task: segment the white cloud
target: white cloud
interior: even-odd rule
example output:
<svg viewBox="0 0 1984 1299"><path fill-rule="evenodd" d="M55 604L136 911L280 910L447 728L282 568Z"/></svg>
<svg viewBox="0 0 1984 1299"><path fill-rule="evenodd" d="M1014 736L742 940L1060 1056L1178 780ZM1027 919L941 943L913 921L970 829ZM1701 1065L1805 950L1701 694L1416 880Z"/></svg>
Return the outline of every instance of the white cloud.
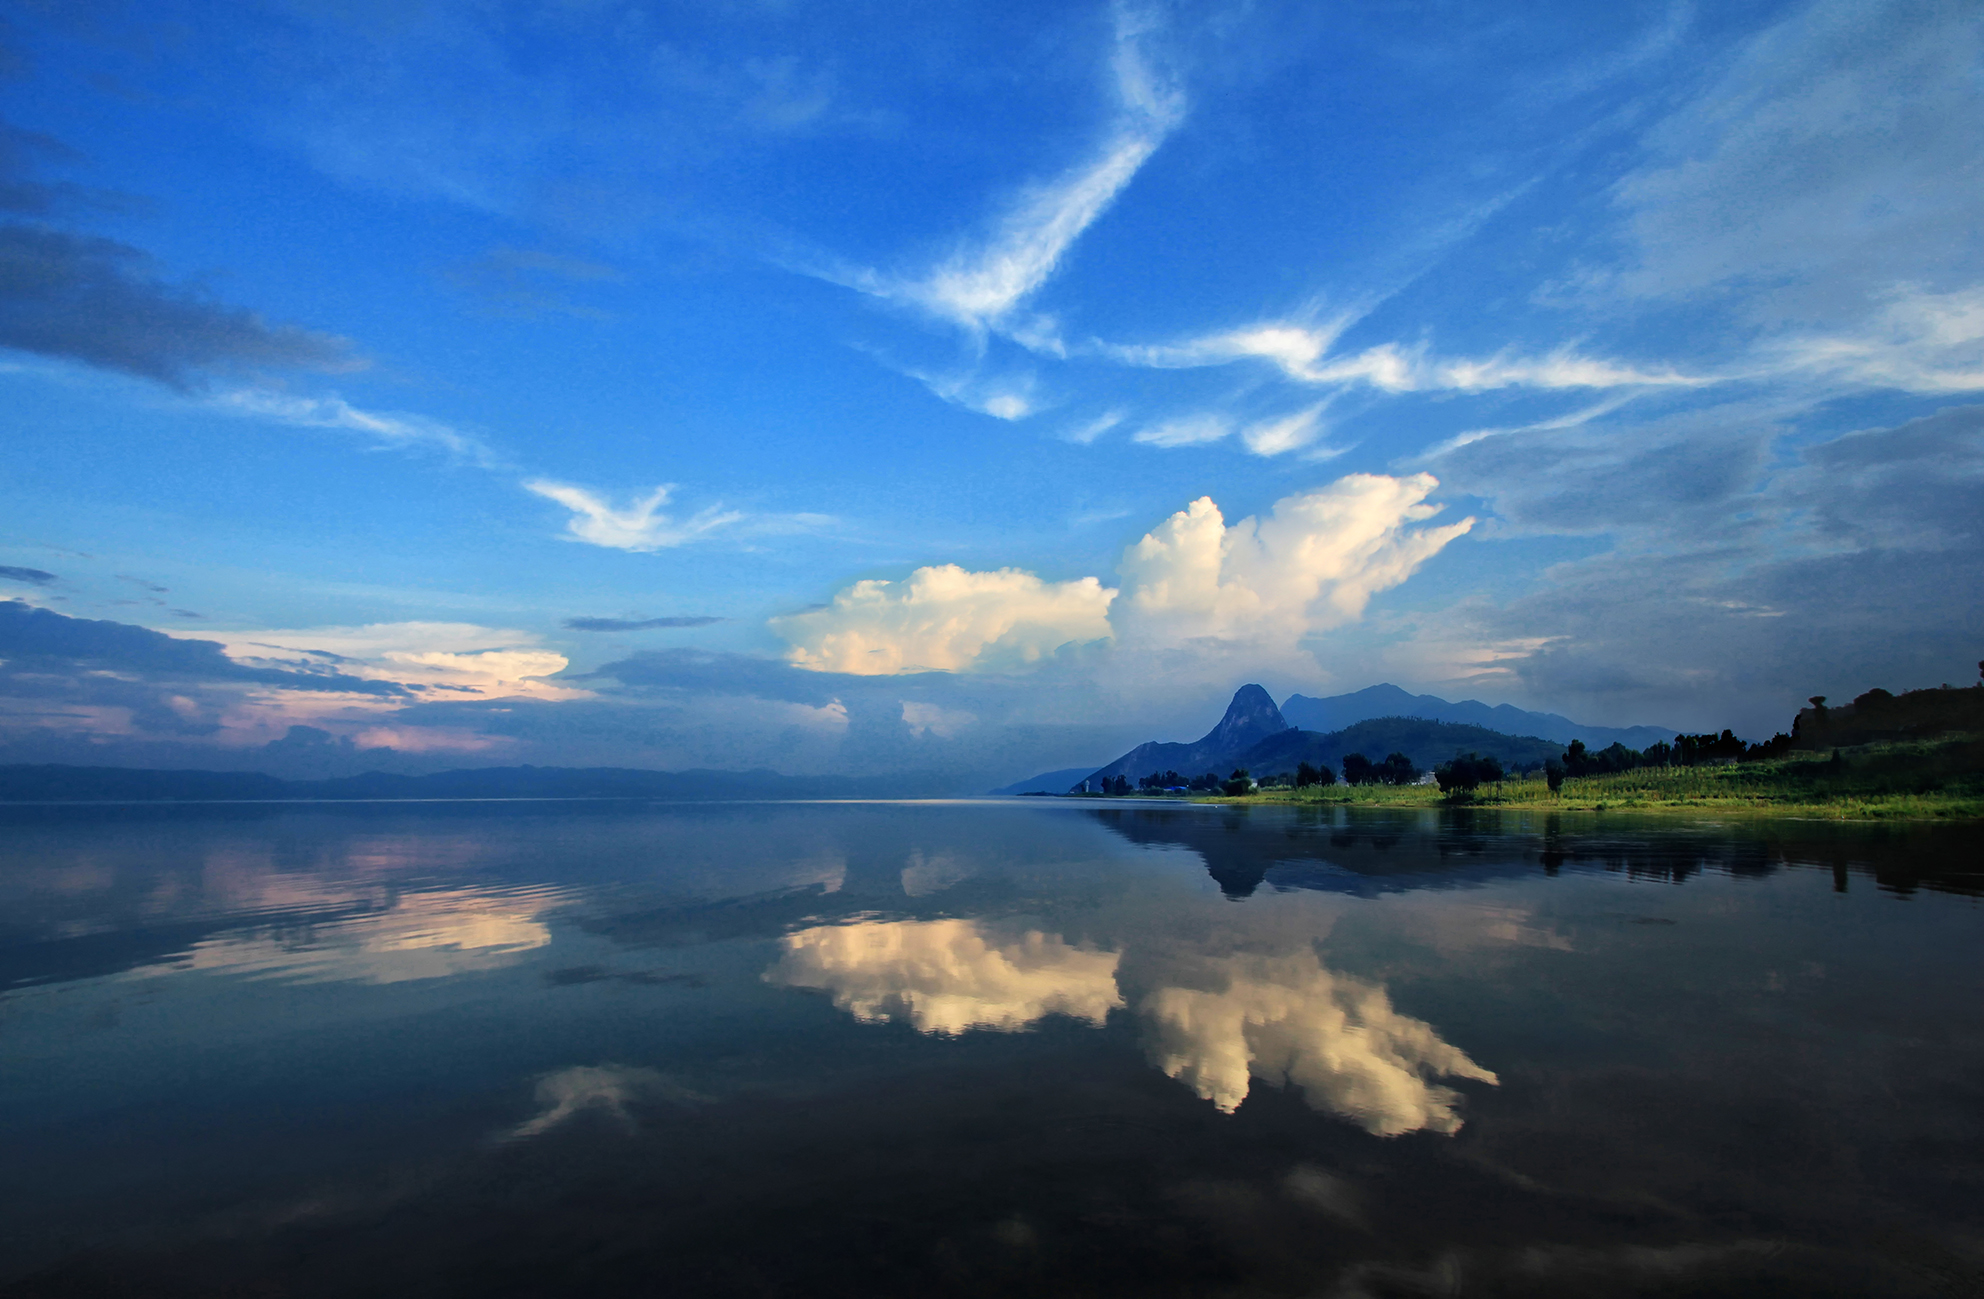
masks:
<svg viewBox="0 0 1984 1299"><path fill-rule="evenodd" d="M1174 345L1104 347L1104 354L1130 364L1158 368L1190 368L1251 360L1267 360L1295 382L1323 386L1366 385L1388 393L1445 391L1473 393L1508 388L1552 390L1638 386L1699 386L1712 380L1667 369L1649 369L1583 356L1569 346L1537 358L1505 352L1486 358L1438 359L1423 345L1408 347L1386 342L1349 355L1332 355L1332 347L1349 320L1339 320L1320 326L1265 323Z"/></svg>
<svg viewBox="0 0 1984 1299"><path fill-rule="evenodd" d="M1424 1129L1449 1135L1460 1129L1457 1092L1429 1080L1444 1075L1496 1084L1496 1076L1441 1039L1429 1024L1396 1012L1382 987L1327 970L1312 951L1282 957L1243 955L1207 962L1210 988L1158 987L1138 1007L1151 1028L1150 1051L1157 1066L1231 1114L1248 1095L1252 1078L1300 1086L1309 1105L1341 1115L1376 1135L1391 1136Z"/></svg>
<svg viewBox="0 0 1984 1299"><path fill-rule="evenodd" d="M1886 302L1859 330L1829 334L1808 334L1790 338L1769 349L1782 368L1831 375L1854 383L1921 393L1973 392L1984 388L1984 286L1943 294L1927 293L1908 285L1888 293Z"/></svg>
<svg viewBox="0 0 1984 1299"><path fill-rule="evenodd" d="M784 954L764 977L773 984L828 990L836 1007L867 1023L905 1018L923 1033L956 1035L972 1029L1018 1032L1054 1012L1102 1026L1110 1010L1123 1004L1115 979L1120 953L1076 948L1058 936L1030 930L1015 936L1000 936L976 920L949 919L930 921L869 922L802 930L783 939Z"/></svg>
<svg viewBox="0 0 1984 1299"><path fill-rule="evenodd" d="M1177 418L1143 428L1133 435L1133 440L1139 443L1161 447L1173 447L1205 444L1225 439L1232 431L1232 423L1227 417L1214 413L1202 413Z"/></svg>
<svg viewBox="0 0 1984 1299"><path fill-rule="evenodd" d="M535 633L457 623L403 622L314 628L170 633L194 639L220 639L230 659L256 666L279 666L292 670L333 666L343 675L432 687L441 697L466 698L528 697L551 701L590 698L590 692L543 680L564 670L569 660L559 652L539 647Z"/></svg>
<svg viewBox="0 0 1984 1299"><path fill-rule="evenodd" d="M1067 430L1063 435L1068 441L1081 445L1087 445L1094 442L1098 437L1121 424L1125 418L1125 413L1119 410L1112 410L1084 423Z"/></svg>
<svg viewBox="0 0 1984 1299"><path fill-rule="evenodd" d="M1241 439L1250 451L1259 456L1271 456L1302 448L1312 443L1321 431L1322 405L1318 404L1282 418L1258 422L1241 430Z"/></svg>
<svg viewBox="0 0 1984 1299"><path fill-rule="evenodd" d="M617 509L600 496L578 487L540 479L524 482L525 489L563 505L573 513L565 528L571 538L607 548L646 552L682 545L744 518L741 513L725 511L713 505L682 521L659 512L669 499L674 485L657 486L648 496L634 500L625 509Z"/></svg>
<svg viewBox="0 0 1984 1299"><path fill-rule="evenodd" d="M557 896L494 892L470 888L401 894L388 908L367 915L324 920L309 927L303 939L293 930L249 930L198 941L185 955L132 971L131 978L148 978L190 970L222 972L243 977L305 983L344 982L387 984L444 977L508 966L525 953L548 945L552 936L540 916L559 903Z"/></svg>
<svg viewBox="0 0 1984 1299"><path fill-rule="evenodd" d="M977 721L976 715L964 710L948 709L931 703L904 701L902 705L902 718L914 738L921 738L926 732L942 739L953 739L966 728Z"/></svg>
<svg viewBox="0 0 1984 1299"><path fill-rule="evenodd" d="M1119 113L1095 157L1058 178L1029 188L983 241L967 244L919 280L891 283L871 275L856 282L868 291L914 303L939 316L977 331L1006 325L1017 307L1051 277L1072 244L1107 208L1182 119L1184 106L1180 92L1150 66L1143 46L1152 24L1119 9L1112 67ZM1039 321L1027 321L1015 332L1026 339L1039 332Z"/></svg>
<svg viewBox="0 0 1984 1299"><path fill-rule="evenodd" d="M792 644L786 658L801 668L864 675L882 675L920 670L1012 669L1037 663L1068 643L1109 637L1108 608L1117 594L1092 577L1052 584L1017 568L975 573L953 565L919 568L905 582L862 581L838 594L827 608L774 619L771 625Z"/></svg>
<svg viewBox="0 0 1984 1299"><path fill-rule="evenodd" d="M1282 498L1265 518L1248 517L1229 527L1212 499L1203 497L1172 516L1126 551L1118 570L1124 580L1124 600L1116 611L1118 623L1137 639L1176 642L1198 638L1293 641L1304 632L1357 619L1373 593L1401 584L1425 561L1474 525L1471 517L1443 527L1415 527L1441 510L1425 501L1439 483L1428 473L1401 478L1355 473L1314 492Z"/></svg>
<svg viewBox="0 0 1984 1299"><path fill-rule="evenodd" d="M628 1107L635 1102L664 1100L689 1105L708 1100L670 1081L665 1075L648 1068L609 1064L596 1066L574 1066L541 1076L536 1087L536 1100L542 1108L537 1115L504 1135L510 1141L540 1135L585 1112L599 1112L627 1126L634 1122Z"/></svg>
<svg viewBox="0 0 1984 1299"><path fill-rule="evenodd" d="M483 468L499 468L499 457L479 440L441 422L414 414L363 411L336 397L302 398L251 389L236 389L210 398L211 405L234 415L271 420L295 427L335 430L363 434L383 444L402 447L425 446L440 449Z"/></svg>

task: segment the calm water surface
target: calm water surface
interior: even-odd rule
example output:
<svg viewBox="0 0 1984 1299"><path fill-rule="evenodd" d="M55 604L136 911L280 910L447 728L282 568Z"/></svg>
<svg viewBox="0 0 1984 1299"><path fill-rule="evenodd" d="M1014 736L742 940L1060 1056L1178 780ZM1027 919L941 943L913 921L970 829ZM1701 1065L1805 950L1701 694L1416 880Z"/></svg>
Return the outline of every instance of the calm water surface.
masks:
<svg viewBox="0 0 1984 1299"><path fill-rule="evenodd" d="M1984 1292L1984 931L1980 828L1066 804L707 805L478 804L7 810L0 829L0 1294L882 1295L1963 1294Z"/></svg>

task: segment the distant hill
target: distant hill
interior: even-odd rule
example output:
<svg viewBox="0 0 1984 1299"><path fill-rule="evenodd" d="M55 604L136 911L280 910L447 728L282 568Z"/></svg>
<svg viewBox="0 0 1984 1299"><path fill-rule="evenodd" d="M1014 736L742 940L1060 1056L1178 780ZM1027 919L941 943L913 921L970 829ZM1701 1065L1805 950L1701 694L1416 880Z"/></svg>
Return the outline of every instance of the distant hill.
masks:
<svg viewBox="0 0 1984 1299"><path fill-rule="evenodd" d="M1511 736L1476 726L1445 723L1418 718L1389 717L1366 720L1331 733L1295 729L1267 738L1242 755L1235 765L1244 767L1256 778L1295 771L1301 762L1340 771L1343 757L1356 752L1377 761L1394 752L1403 752L1423 771L1466 751L1496 757L1511 769L1529 769L1562 755L1563 744L1532 736Z"/></svg>
<svg viewBox="0 0 1984 1299"><path fill-rule="evenodd" d="M1452 702L1430 695L1414 695L1394 685L1382 684L1347 694L1321 698L1292 694L1280 707L1289 724L1308 731L1331 732L1374 718L1415 718L1480 727L1503 735L1534 736L1563 745L1580 738L1592 749L1604 748L1617 741L1637 750L1675 737L1675 728L1658 726L1608 727L1583 725L1556 714L1525 711L1509 705L1490 706L1475 700Z"/></svg>
<svg viewBox="0 0 1984 1299"><path fill-rule="evenodd" d="M1172 770L1189 776L1215 770L1223 773L1238 763L1241 756L1269 737L1290 729L1290 725L1264 688L1251 683L1237 690L1219 724L1195 742L1147 742L1087 776L1092 780L1124 775L1133 781L1147 774Z"/></svg>
<svg viewBox="0 0 1984 1299"><path fill-rule="evenodd" d="M1954 732L1984 733L1984 685L1962 688L1920 689L1896 696L1881 688L1870 690L1847 704L1829 708L1820 705L1799 711L1793 728L1799 748L1824 748L1887 741L1922 740Z"/></svg>
<svg viewBox="0 0 1984 1299"><path fill-rule="evenodd" d="M1078 767L1047 772L988 792L993 795L1020 795L1034 793L1063 794L1094 771L1094 767Z"/></svg>
<svg viewBox="0 0 1984 1299"><path fill-rule="evenodd" d="M949 793L951 788L921 788L901 777L788 776L762 769L742 772L702 770L675 772L610 768L511 767L455 770L420 776L376 772L339 779L287 780L259 773L41 765L0 766L0 802L379 800L538 798L635 798L678 801L777 798L913 797Z"/></svg>

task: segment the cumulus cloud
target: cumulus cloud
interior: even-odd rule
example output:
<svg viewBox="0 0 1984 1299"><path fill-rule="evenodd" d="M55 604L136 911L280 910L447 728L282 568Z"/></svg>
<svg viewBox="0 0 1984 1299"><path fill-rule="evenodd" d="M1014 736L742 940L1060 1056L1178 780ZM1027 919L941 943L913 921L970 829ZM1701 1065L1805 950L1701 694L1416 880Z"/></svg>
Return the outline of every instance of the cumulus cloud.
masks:
<svg viewBox="0 0 1984 1299"><path fill-rule="evenodd" d="M1174 642L1202 638L1292 640L1303 632L1357 619L1373 594L1402 583L1427 560L1475 524L1471 517L1440 527L1417 527L1442 509L1425 500L1439 484L1429 473L1400 478L1356 473L1314 492L1282 498L1265 518L1248 517L1229 527L1215 502L1205 496L1175 514L1128 549L1118 569L1125 585L1116 620L1136 639Z"/></svg>
<svg viewBox="0 0 1984 1299"><path fill-rule="evenodd" d="M1017 1033L1049 1014L1065 1014L1101 1027L1109 1011L1123 1004L1115 979L1119 953L1074 947L1058 936L1035 931L1005 937L973 919L872 922L807 929L785 937L780 960L764 976L770 983L830 991L835 1006L865 1023L904 1019L924 1033L956 1035L975 1028Z"/></svg>
<svg viewBox="0 0 1984 1299"><path fill-rule="evenodd" d="M771 620L791 646L786 658L801 669L868 676L917 671L1011 670L1038 664L1069 643L1118 638L1145 649L1215 641L1291 649L1303 634L1356 620L1374 594L1404 582L1427 560L1475 524L1471 517L1440 527L1421 526L1443 508L1426 502L1439 481L1425 473L1402 478L1365 474L1350 475L1316 491L1282 498L1265 518L1248 517L1229 527L1214 501L1202 496L1127 549L1117 570L1125 582L1120 593L1092 577L1054 584L1015 568L973 573L954 565L917 569L906 582L862 581L839 593L825 608Z"/></svg>
<svg viewBox="0 0 1984 1299"><path fill-rule="evenodd" d="M1092 577L1052 584L1017 568L973 573L953 564L916 569L906 581L864 580L838 594L827 608L773 619L772 626L792 644L786 657L802 669L878 676L920 670L965 671L1022 667L1037 663L1066 644L1110 637L1109 606L1117 594Z"/></svg>
<svg viewBox="0 0 1984 1299"><path fill-rule="evenodd" d="M1149 1050L1156 1065L1228 1114L1247 1097L1253 1079L1298 1086L1311 1106L1343 1116L1376 1135L1391 1136L1424 1129L1449 1135L1459 1130L1458 1093L1431 1080L1445 1075L1495 1084L1498 1078L1442 1039L1428 1023L1396 1012L1382 987L1327 970L1312 951L1288 956L1242 955L1205 962L1203 987L1159 986L1138 1007L1150 1030Z"/></svg>
<svg viewBox="0 0 1984 1299"><path fill-rule="evenodd" d="M975 714L959 709L948 709L928 702L906 701L902 703L902 718L912 735L919 738L927 733L942 739L952 739L978 720Z"/></svg>
<svg viewBox="0 0 1984 1299"><path fill-rule="evenodd" d="M525 482L525 489L565 506L572 514L565 527L570 538L594 545L637 552L647 552L680 546L742 519L742 513L725 511L719 506L710 506L688 518L679 520L661 513L661 507L669 501L674 485L662 485L623 508L616 508L603 497L578 487L541 479Z"/></svg>

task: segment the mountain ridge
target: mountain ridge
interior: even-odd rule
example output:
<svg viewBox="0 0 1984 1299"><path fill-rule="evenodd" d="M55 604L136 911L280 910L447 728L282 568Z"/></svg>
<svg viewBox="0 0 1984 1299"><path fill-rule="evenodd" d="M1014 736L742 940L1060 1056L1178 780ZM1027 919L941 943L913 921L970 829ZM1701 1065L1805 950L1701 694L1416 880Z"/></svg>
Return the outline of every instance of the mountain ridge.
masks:
<svg viewBox="0 0 1984 1299"><path fill-rule="evenodd" d="M1478 727L1511 736L1532 736L1562 744L1581 738L1591 749L1604 748L1617 741L1637 750L1660 741L1672 742L1675 728L1658 726L1607 727L1581 724L1558 714L1528 711L1506 704L1491 706L1476 700L1450 701L1431 695L1415 695L1387 682L1353 692L1321 698L1292 693L1281 705L1283 715L1297 728L1327 733L1361 722L1384 717L1415 718Z"/></svg>

